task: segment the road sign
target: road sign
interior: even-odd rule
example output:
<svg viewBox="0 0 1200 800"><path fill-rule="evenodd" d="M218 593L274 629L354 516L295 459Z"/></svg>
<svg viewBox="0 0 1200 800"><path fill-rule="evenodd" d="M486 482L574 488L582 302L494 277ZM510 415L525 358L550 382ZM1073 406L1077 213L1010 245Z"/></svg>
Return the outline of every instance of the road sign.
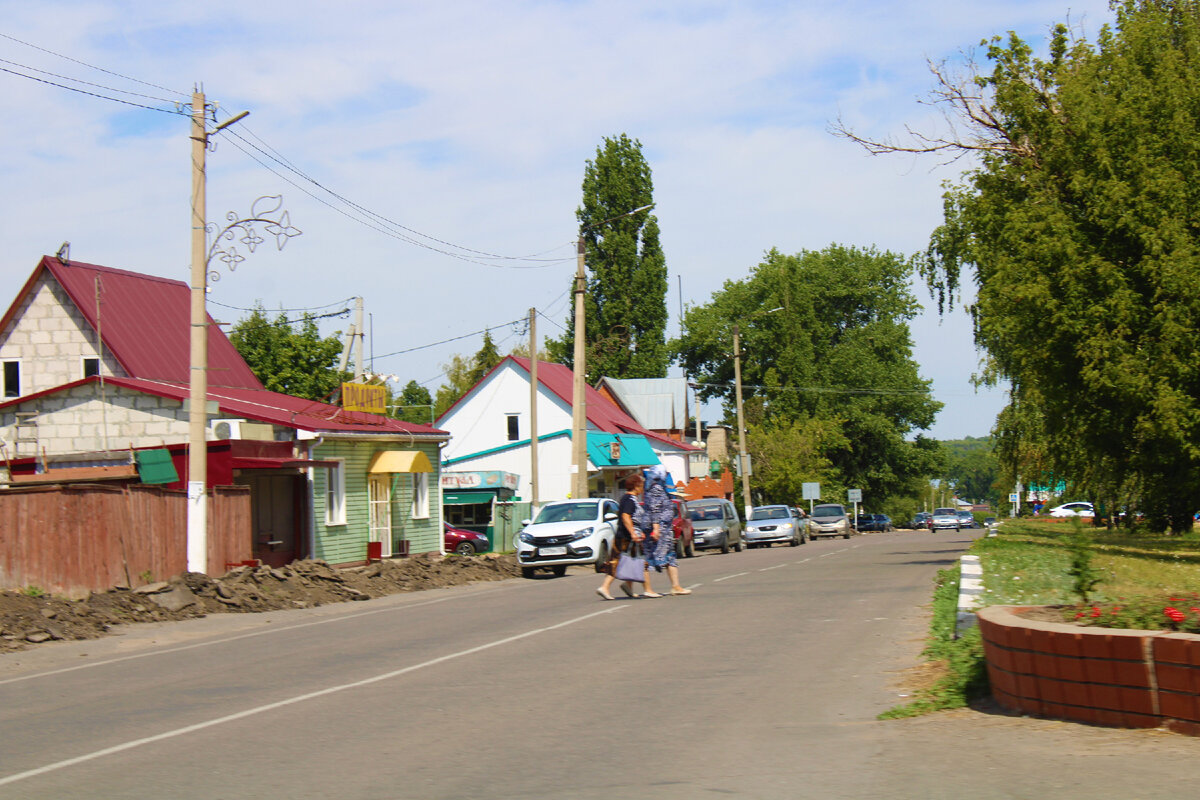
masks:
<svg viewBox="0 0 1200 800"><path fill-rule="evenodd" d="M848 495L848 502L853 503L862 503L862 493L861 489L848 489L847 493Z"/></svg>
<svg viewBox="0 0 1200 800"><path fill-rule="evenodd" d="M802 484L802 499L807 500L813 500L820 499L820 484L816 482L806 482Z"/></svg>
<svg viewBox="0 0 1200 800"><path fill-rule="evenodd" d="M1019 493L1010 493L1008 497L1009 502L1019 502Z"/></svg>

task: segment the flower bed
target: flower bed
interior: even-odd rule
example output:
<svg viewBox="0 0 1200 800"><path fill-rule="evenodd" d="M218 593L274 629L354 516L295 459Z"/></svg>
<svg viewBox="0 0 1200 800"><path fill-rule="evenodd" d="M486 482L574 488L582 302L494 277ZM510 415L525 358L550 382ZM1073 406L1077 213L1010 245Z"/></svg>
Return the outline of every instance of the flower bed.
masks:
<svg viewBox="0 0 1200 800"><path fill-rule="evenodd" d="M1089 627L1022 617L1023 606L991 606L977 612L993 697L1005 708L1031 714L1120 727L1165 727L1191 735L1200 735L1200 634L1169 631Z"/></svg>

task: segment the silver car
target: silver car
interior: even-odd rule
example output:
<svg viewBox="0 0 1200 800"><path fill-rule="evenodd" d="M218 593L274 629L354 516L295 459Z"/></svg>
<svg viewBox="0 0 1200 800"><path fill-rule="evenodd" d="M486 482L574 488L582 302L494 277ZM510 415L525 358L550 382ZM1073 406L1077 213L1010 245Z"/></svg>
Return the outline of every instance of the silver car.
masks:
<svg viewBox="0 0 1200 800"><path fill-rule="evenodd" d="M833 537L841 536L848 539L853 531L844 506L840 504L821 504L813 507L809 520L809 533L812 539L817 539L824 536Z"/></svg>
<svg viewBox="0 0 1200 800"><path fill-rule="evenodd" d="M696 550L718 548L724 553L728 553L730 549L740 552L743 546L742 523L731 501L717 498L707 498L688 501L688 511L694 530L693 545Z"/></svg>
<svg viewBox="0 0 1200 800"><path fill-rule="evenodd" d="M962 526L962 522L958 515L957 510L953 508L938 508L933 511L931 523L931 530L940 530L953 529L960 532Z"/></svg>
<svg viewBox="0 0 1200 800"><path fill-rule="evenodd" d="M808 541L807 521L799 518L794 508L786 505L769 505L756 507L751 510L751 515L744 529L744 537L748 548L763 546L768 547L775 543L787 543L795 547Z"/></svg>

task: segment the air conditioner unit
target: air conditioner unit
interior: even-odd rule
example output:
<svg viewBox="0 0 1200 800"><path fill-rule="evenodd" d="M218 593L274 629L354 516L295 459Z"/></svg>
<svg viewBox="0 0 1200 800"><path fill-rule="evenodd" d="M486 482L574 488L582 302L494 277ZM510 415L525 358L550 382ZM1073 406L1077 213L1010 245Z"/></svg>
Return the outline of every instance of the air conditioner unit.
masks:
<svg viewBox="0 0 1200 800"><path fill-rule="evenodd" d="M241 439L263 441L272 441L274 437L273 425L265 423L260 423L239 419L223 419L212 421L211 426L214 437L218 440Z"/></svg>

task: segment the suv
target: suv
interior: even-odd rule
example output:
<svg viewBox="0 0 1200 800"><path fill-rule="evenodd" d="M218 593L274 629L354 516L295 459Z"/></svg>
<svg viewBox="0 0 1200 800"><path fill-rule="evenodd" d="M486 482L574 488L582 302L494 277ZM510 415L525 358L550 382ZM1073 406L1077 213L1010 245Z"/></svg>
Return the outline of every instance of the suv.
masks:
<svg viewBox="0 0 1200 800"><path fill-rule="evenodd" d="M742 524L735 508L730 501L718 498L706 498L687 502L688 509L694 532L693 539L694 549L720 548L722 553L728 553L731 548L740 553L743 547Z"/></svg>
<svg viewBox="0 0 1200 800"><path fill-rule="evenodd" d="M850 538L852 528L844 506L840 504L821 504L813 507L809 520L809 533L812 539L818 539L824 536Z"/></svg>
<svg viewBox="0 0 1200 800"><path fill-rule="evenodd" d="M556 576L563 576L570 564L594 564L598 573L609 558L615 537L619 507L613 499L594 499L554 501L543 506L535 519L522 521L523 528L516 537L517 556L523 577L530 578L537 568L550 568Z"/></svg>

